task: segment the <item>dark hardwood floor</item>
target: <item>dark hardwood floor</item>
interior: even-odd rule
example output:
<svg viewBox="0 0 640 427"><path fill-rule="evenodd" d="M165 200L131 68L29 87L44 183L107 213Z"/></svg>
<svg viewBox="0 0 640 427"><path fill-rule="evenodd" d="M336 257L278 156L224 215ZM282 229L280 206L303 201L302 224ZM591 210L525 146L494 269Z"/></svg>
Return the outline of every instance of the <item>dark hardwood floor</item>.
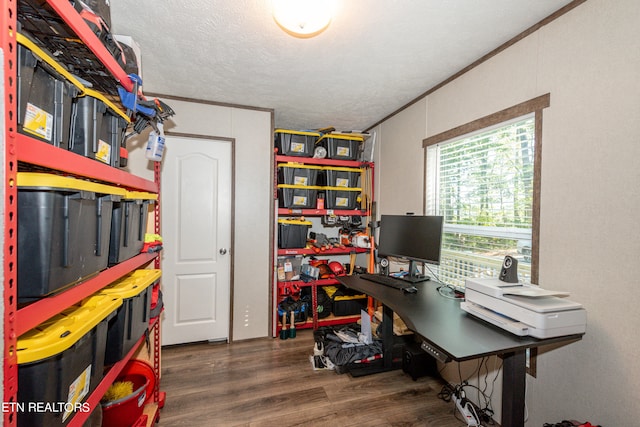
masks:
<svg viewBox="0 0 640 427"><path fill-rule="evenodd" d="M295 339L283 340L268 338L245 341L231 344L217 344L201 343L163 348L161 390L167 393L166 404L160 414L160 427L187 426L247 426L251 427L266 426L402 426L457 427L466 425L454 410L454 404L443 401L436 396L443 386L441 380L425 377L414 381L400 369L394 371L356 378L331 371L314 371L308 357L313 354L313 335L311 330L299 330Z"/></svg>

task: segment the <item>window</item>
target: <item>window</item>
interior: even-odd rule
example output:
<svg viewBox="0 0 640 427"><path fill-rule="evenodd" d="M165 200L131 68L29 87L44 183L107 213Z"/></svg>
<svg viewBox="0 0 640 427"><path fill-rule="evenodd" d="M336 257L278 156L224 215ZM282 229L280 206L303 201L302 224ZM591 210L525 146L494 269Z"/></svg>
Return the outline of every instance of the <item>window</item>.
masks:
<svg viewBox="0 0 640 427"><path fill-rule="evenodd" d="M497 277L506 254L518 259L518 273L520 280L537 284L538 199L539 188L541 108L548 105L548 96L533 100L496 114L425 140L426 156L426 214L443 215L445 219L441 262L435 272L442 282L462 287L466 277Z"/></svg>

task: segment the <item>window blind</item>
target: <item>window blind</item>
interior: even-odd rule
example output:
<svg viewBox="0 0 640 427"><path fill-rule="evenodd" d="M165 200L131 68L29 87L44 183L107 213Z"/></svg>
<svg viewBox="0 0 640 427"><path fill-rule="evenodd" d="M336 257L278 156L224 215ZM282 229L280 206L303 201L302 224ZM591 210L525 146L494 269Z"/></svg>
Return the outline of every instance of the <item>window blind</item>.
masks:
<svg viewBox="0 0 640 427"><path fill-rule="evenodd" d="M445 220L441 263L436 273L443 282L463 287L465 277L497 277L505 255L514 256L520 261L518 271L521 280L530 281L530 275L535 137L535 116L531 114L461 137L427 147L427 214L443 215Z"/></svg>

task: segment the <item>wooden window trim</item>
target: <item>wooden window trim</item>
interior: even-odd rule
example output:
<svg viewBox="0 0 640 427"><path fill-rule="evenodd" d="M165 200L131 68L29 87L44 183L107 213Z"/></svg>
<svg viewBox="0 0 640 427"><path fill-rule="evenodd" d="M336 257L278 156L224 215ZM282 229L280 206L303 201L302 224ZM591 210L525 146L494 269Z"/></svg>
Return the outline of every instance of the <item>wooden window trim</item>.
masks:
<svg viewBox="0 0 640 427"><path fill-rule="evenodd" d="M426 170L426 148L433 145L456 138L529 114L534 112L535 128L535 151L533 185L532 218L532 242L531 265L531 282L536 285L539 280L539 246L540 212L541 175L542 155L542 110L550 106L550 94L548 93L532 99L449 130L427 138L423 139L423 147L425 151L425 172Z"/></svg>

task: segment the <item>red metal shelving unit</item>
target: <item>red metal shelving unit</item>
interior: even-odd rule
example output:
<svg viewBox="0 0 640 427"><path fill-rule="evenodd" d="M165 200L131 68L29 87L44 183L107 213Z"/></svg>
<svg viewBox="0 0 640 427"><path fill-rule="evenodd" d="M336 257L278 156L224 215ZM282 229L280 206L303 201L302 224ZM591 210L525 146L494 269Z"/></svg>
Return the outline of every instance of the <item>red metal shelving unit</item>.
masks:
<svg viewBox="0 0 640 427"><path fill-rule="evenodd" d="M17 98L16 65L17 60L16 23L17 6L15 0L6 0L0 10L0 49L2 49L3 62L2 83L4 90L3 106L0 108L5 121L0 129L3 134L0 138L3 143L3 190L4 206L2 239L3 247L3 261L2 266L3 280L4 336L3 359L3 401L12 404L17 403L18 373L16 349L17 335L16 330L17 290L17 173L18 165L16 149ZM12 410L3 413L3 422L5 426L15 426L17 419L16 413Z"/></svg>
<svg viewBox="0 0 640 427"><path fill-rule="evenodd" d="M55 295L19 308L17 304L17 172L19 163L45 168L52 172L105 182L128 189L156 193L160 192L160 166L155 164L154 181L150 181L90 159L31 138L17 132L17 46L16 37L20 6L47 9L43 16L51 16L52 10L63 24L75 35L72 42L87 52L87 56L100 67L100 75L105 75L104 70L109 70L104 80L112 96L117 84L131 92L136 87L114 58L67 0L5 0L0 11L0 47L3 58L2 82L4 95L0 109L4 117L4 122L0 129L0 145L3 151L3 191L4 205L2 241L3 247L3 260L2 264L4 313L3 384L3 402L8 403L3 411L3 426L15 426L17 422L16 406L18 386L18 370L16 350L17 339L21 334L128 273L153 261L156 268L160 268L160 258L157 253L144 253L100 272L95 276ZM159 321L155 321L149 328L154 337L153 362L157 380L148 426L159 419L159 410L164 404L165 395L159 391L160 347ZM106 373L102 381L87 399L92 409L96 407L104 393L146 337L143 336L125 358L111 367ZM89 413L78 412L69 422L68 426L80 426L89 417ZM160 232L159 199L155 207L155 232Z"/></svg>
<svg viewBox="0 0 640 427"><path fill-rule="evenodd" d="M317 286L337 285L340 283L335 279L321 279L309 282L300 281L278 281L276 271L278 257L299 255L323 257L356 254L370 254L372 249L351 247L326 249L317 253L314 249L301 248L289 249L282 249L275 247L273 287L274 319L272 331L272 336L277 337L282 327L278 318L277 306L280 301L288 295L287 290L292 287L305 288L311 288L313 317L304 322L296 323L296 327L301 329L310 328L316 329L321 326L331 326L352 323L360 319L360 314L351 316L331 316L321 319L317 317ZM275 207L276 217L296 216L319 217L328 215L341 216L358 216L369 217L371 213L371 203L373 199L373 173L374 163L355 160L318 159L314 158L279 155L275 154L275 164L290 163L309 165L355 168L365 168L370 169L371 181L369 187L362 190L367 192L363 209L342 210L332 209L304 209ZM273 179L274 191L274 199L278 198L277 183L278 185L277 166ZM371 262L370 261L368 266L370 270ZM277 199L274 204L277 206Z"/></svg>

